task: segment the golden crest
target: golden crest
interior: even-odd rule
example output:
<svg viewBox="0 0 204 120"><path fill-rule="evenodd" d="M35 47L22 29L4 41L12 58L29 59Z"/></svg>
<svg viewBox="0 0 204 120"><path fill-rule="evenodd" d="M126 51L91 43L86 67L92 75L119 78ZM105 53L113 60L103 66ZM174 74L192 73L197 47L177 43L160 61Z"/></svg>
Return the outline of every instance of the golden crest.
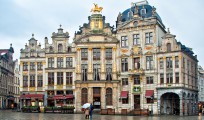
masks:
<svg viewBox="0 0 204 120"><path fill-rule="evenodd" d="M146 46L145 48L146 50L150 50L154 47L150 46Z"/></svg>

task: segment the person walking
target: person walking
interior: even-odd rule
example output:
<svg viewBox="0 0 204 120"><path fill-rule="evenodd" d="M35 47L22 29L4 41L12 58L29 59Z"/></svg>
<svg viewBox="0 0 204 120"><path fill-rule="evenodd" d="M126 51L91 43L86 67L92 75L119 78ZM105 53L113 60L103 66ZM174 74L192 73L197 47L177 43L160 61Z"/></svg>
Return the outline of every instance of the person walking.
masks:
<svg viewBox="0 0 204 120"><path fill-rule="evenodd" d="M91 103L89 108L89 112L90 120L92 120L93 108L94 110L92 103Z"/></svg>
<svg viewBox="0 0 204 120"><path fill-rule="evenodd" d="M89 109L91 108L86 108L85 111L85 119L89 119L90 111Z"/></svg>

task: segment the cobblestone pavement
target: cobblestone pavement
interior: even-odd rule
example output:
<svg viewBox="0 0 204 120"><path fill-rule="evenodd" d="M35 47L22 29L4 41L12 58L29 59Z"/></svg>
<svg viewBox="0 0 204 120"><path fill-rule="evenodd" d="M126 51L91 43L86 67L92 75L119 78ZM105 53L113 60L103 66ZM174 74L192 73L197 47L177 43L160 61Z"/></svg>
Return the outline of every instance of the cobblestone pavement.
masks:
<svg viewBox="0 0 204 120"><path fill-rule="evenodd" d="M29 113L13 112L9 110L0 110L0 120L88 120L86 119L85 119L84 114L60 114L44 113ZM91 120L204 120L204 116L187 116L183 117L177 116L155 116L151 117L139 116L128 116L110 115L93 115L93 119Z"/></svg>

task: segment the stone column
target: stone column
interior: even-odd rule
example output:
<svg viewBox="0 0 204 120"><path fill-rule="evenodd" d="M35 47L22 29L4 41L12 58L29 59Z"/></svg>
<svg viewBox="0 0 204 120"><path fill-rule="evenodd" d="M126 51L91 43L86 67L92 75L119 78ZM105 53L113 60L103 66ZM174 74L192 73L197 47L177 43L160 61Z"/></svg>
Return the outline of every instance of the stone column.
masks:
<svg viewBox="0 0 204 120"><path fill-rule="evenodd" d="M76 102L75 103L76 107L76 111L79 112L81 111L81 105L82 107L81 102L81 91L80 87L76 87L76 92L75 96Z"/></svg>
<svg viewBox="0 0 204 120"><path fill-rule="evenodd" d="M93 103L93 88L92 87L88 87L88 103Z"/></svg>
<svg viewBox="0 0 204 120"><path fill-rule="evenodd" d="M93 66L92 68L93 60L92 62L93 57L92 52L93 52L92 48L88 48L88 80L93 80L92 72Z"/></svg>
<svg viewBox="0 0 204 120"><path fill-rule="evenodd" d="M112 79L115 80L117 79L117 63L116 58L117 52L116 54L117 50L116 52L117 48L115 47L113 47L112 50L113 64L112 68L113 67L112 71L113 75L112 74Z"/></svg>
<svg viewBox="0 0 204 120"><path fill-rule="evenodd" d="M119 102L118 98L119 100L117 90L117 85L113 85L113 97L112 95L113 99L113 108L114 108L117 113L118 111L118 100Z"/></svg>
<svg viewBox="0 0 204 120"><path fill-rule="evenodd" d="M105 74L105 70L106 72L105 68L106 64L105 66L105 47L101 47L101 58L100 56L101 62L101 66L100 64L101 68L101 72L100 70L101 78L101 80L105 80L106 79Z"/></svg>
<svg viewBox="0 0 204 120"><path fill-rule="evenodd" d="M164 75L164 84L166 84L167 83L166 78L166 57L163 57L163 63Z"/></svg>
<svg viewBox="0 0 204 120"><path fill-rule="evenodd" d="M172 63L173 73L172 78L173 76L173 83L176 83L175 74L175 56L172 56Z"/></svg>
<svg viewBox="0 0 204 120"><path fill-rule="evenodd" d="M76 76L76 80L81 80L81 75L78 73L81 73L81 63L80 65L81 61L80 63L81 58L81 54L80 50L82 49L78 48L77 49L77 56L76 60L77 58L76 63L76 74L79 74L77 75Z"/></svg>
<svg viewBox="0 0 204 120"><path fill-rule="evenodd" d="M107 88L103 87L101 89L101 109L106 109L106 89Z"/></svg>

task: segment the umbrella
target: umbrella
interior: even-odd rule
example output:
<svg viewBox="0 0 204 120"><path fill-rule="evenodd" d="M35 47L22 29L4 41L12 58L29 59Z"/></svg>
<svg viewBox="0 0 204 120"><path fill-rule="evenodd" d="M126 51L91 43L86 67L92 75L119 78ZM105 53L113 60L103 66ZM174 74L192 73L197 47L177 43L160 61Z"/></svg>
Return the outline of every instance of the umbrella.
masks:
<svg viewBox="0 0 204 120"><path fill-rule="evenodd" d="M82 107L82 108L86 108L90 107L90 103L85 103Z"/></svg>

